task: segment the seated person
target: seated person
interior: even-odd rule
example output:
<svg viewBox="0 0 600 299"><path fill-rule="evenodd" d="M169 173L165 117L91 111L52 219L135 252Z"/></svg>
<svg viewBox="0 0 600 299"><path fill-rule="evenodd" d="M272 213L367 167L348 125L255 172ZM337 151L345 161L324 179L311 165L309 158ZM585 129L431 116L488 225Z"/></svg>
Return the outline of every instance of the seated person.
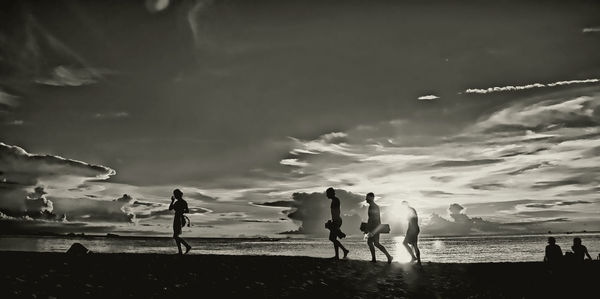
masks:
<svg viewBox="0 0 600 299"><path fill-rule="evenodd" d="M561 249L560 246L556 245L556 241L554 237L549 237L548 240L548 244L545 249L545 251L544 262L553 263L555 263L561 261L563 257L563 254Z"/></svg>
<svg viewBox="0 0 600 299"><path fill-rule="evenodd" d="M573 252L574 258L574 260L578 262L583 261L585 256L587 256L587 259L590 260L592 259L586 247L587 246L582 245L582 241L581 238L577 237L573 239L573 246L571 247Z"/></svg>

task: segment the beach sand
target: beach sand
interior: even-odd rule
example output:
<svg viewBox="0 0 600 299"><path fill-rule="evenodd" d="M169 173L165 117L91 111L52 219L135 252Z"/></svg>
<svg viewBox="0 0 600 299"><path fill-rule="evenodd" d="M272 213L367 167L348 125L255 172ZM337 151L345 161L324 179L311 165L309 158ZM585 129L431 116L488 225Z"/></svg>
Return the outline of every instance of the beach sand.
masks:
<svg viewBox="0 0 600 299"><path fill-rule="evenodd" d="M599 292L597 283L600 265L598 261L587 262L579 266L550 271L543 263L503 263L457 264L426 263L421 267L416 265L380 262L376 264L357 260L333 260L305 257L264 256L191 255L187 256L148 254L94 254L78 257L60 253L0 252L0 276L3 282L0 291L0 298L83 298L87 297L108 298L153 298L157 297L208 298L436 298L580 298L593 297Z"/></svg>

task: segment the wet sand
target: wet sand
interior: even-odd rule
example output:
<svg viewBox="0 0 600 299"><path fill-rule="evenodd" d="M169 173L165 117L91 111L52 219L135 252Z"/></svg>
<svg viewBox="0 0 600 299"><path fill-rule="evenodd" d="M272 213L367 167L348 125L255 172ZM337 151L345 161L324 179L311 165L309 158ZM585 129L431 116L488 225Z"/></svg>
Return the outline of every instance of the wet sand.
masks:
<svg viewBox="0 0 600 299"><path fill-rule="evenodd" d="M456 264L427 263L420 267L416 265L395 263L389 265L383 262L373 264L367 261L349 260L333 260L305 257L199 255L184 256L149 254L94 254L78 257L60 253L0 252L0 276L3 282L0 291L0 298L86 298L155 298L159 297L206 298L443 298L578 298L594 297L598 290L599 261L588 262L578 266L551 271L542 263L502 263Z"/></svg>

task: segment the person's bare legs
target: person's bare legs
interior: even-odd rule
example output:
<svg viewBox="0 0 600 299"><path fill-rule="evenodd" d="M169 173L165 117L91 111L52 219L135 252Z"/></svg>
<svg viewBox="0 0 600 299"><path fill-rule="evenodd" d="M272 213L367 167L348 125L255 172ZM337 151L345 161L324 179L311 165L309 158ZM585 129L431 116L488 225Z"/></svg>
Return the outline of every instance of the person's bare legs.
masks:
<svg viewBox="0 0 600 299"><path fill-rule="evenodd" d="M178 247L178 250L179 254L182 254L181 244L183 244L186 248L186 254L191 250L191 246L184 240L181 237L177 236L175 237L174 237Z"/></svg>
<svg viewBox="0 0 600 299"><path fill-rule="evenodd" d="M393 259L393 258L388 252L384 246L378 242L375 242L374 246L376 247L383 252L386 256L388 260L388 263L391 263ZM372 255L374 258L374 248L372 251Z"/></svg>
<svg viewBox="0 0 600 299"><path fill-rule="evenodd" d="M409 244L406 239L403 242L404 247L406 248L408 252L411 256L411 261L417 260L417 258L413 252L413 250L409 245Z"/></svg>
<svg viewBox="0 0 600 299"><path fill-rule="evenodd" d="M372 259L371 261L374 262L376 262L376 257L375 252L374 243L370 238L367 240L367 244L371 253Z"/></svg>
<svg viewBox="0 0 600 299"><path fill-rule="evenodd" d="M416 257L418 264L421 264L420 253L420 251L416 242L413 245L414 250L416 255Z"/></svg>
<svg viewBox="0 0 600 299"><path fill-rule="evenodd" d="M178 252L181 256L182 253L182 250L180 240L178 236L174 236L174 239L178 248Z"/></svg>
<svg viewBox="0 0 600 299"><path fill-rule="evenodd" d="M333 244L334 242L335 253L335 257L338 258L339 258L338 249L342 249L343 253L344 253L343 258L346 258L349 252L349 250L348 250L343 246L339 240L335 239L334 238Z"/></svg>

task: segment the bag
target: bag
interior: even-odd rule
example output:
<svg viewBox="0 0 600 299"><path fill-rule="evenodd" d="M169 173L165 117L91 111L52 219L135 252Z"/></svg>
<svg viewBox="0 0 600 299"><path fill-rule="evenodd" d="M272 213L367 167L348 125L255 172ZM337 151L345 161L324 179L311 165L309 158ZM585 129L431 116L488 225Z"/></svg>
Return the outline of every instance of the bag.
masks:
<svg viewBox="0 0 600 299"><path fill-rule="evenodd" d="M379 233L390 233L391 231L391 229L389 224L383 224L381 225L380 226Z"/></svg>
<svg viewBox="0 0 600 299"><path fill-rule="evenodd" d="M359 230L364 233L367 234L365 233L369 233L369 231L367 229L367 223L363 222L361 222Z"/></svg>
<svg viewBox="0 0 600 299"><path fill-rule="evenodd" d="M182 221L181 226L184 227L186 226L186 222L187 222L187 226L190 227L191 223L190 219L187 216L183 215L182 216Z"/></svg>
<svg viewBox="0 0 600 299"><path fill-rule="evenodd" d="M325 228L331 230L332 226L332 222L333 221L329 220L325 223Z"/></svg>
<svg viewBox="0 0 600 299"><path fill-rule="evenodd" d="M390 225L388 224L382 224L378 226L375 233L390 233L391 231ZM366 234L366 233L370 233L369 229L368 228L368 224L364 222L362 222L359 229L360 229L360 231Z"/></svg>

